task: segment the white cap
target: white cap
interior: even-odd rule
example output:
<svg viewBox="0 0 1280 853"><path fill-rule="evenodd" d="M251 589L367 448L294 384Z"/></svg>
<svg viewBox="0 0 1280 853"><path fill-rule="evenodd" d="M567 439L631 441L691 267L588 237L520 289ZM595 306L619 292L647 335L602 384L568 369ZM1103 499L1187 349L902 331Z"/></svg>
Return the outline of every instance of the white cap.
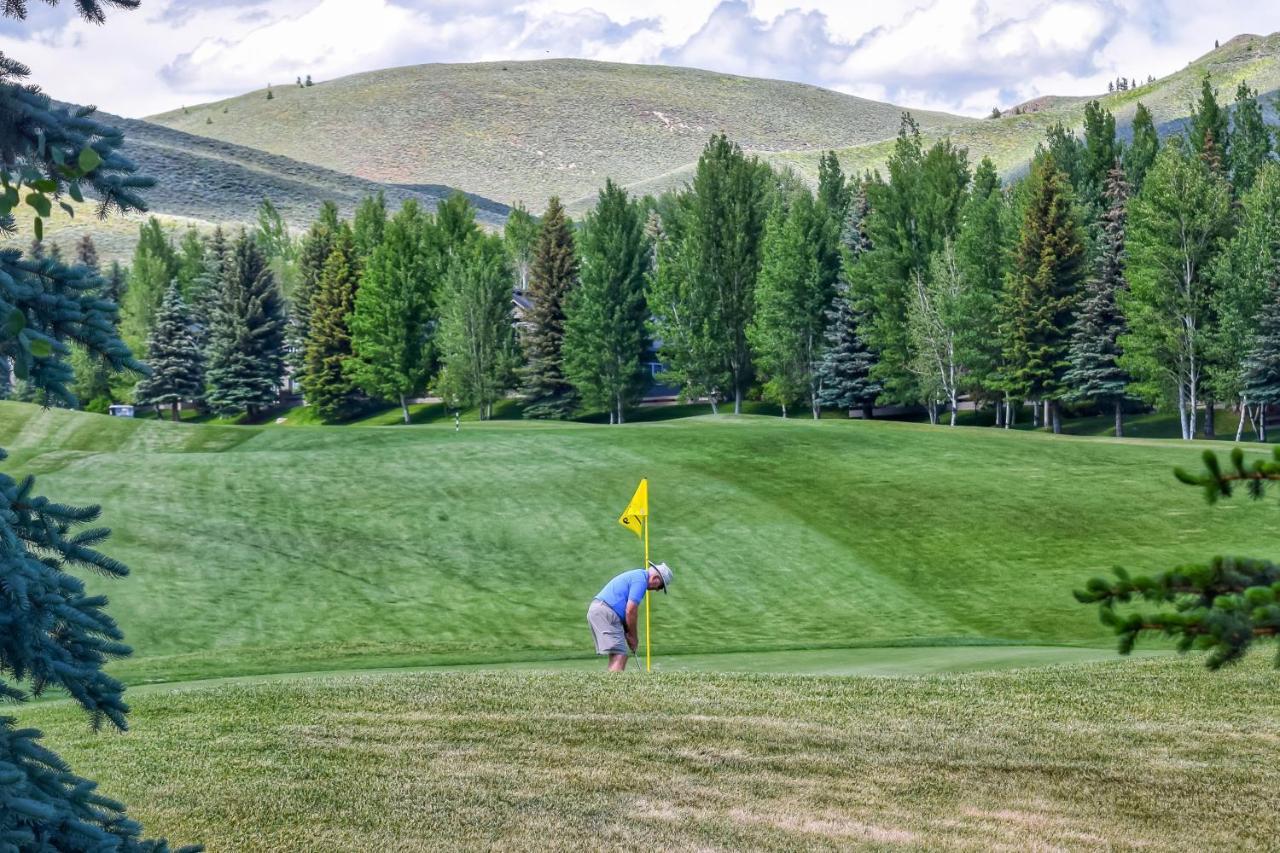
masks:
<svg viewBox="0 0 1280 853"><path fill-rule="evenodd" d="M662 589L665 594L673 579L673 575L672 570L668 567L666 563L654 563L650 562L650 567L658 573L663 583Z"/></svg>

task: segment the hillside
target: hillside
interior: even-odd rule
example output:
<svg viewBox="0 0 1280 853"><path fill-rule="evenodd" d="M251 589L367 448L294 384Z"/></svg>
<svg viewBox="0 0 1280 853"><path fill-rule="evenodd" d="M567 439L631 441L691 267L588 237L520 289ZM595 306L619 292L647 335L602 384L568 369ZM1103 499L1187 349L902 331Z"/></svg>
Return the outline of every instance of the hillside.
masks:
<svg viewBox="0 0 1280 853"><path fill-rule="evenodd" d="M42 492L59 501L101 503L113 535L108 551L133 568L134 577L108 587L112 608L139 654L116 668L131 681L279 672L591 656L583 613L588 600L612 574L639 561L638 543L614 522L640 475L652 480L654 555L677 568L677 585L655 605L655 655L873 646L1006 643L1112 645L1095 612L1074 602L1070 591L1118 562L1137 571L1158 570L1225 551L1267 556L1274 552L1274 506L1243 501L1212 508L1170 476L1174 464L1197 465L1199 450L1180 444L1089 439L873 422L707 417L615 427L516 422L408 427L234 427L131 420L0 403L0 444L12 453L4 470L36 473Z"/></svg>
<svg viewBox="0 0 1280 853"><path fill-rule="evenodd" d="M1245 35L1234 38L1175 73L1133 90L1098 96L1098 100L1116 115L1119 135L1126 139L1139 100L1150 110L1161 134L1175 133L1183 127L1191 105L1199 94L1203 75L1208 72L1224 105L1234 102L1237 85L1243 80L1261 92L1270 120L1276 120L1275 95L1280 92L1280 32L1267 36ZM1050 127L1059 122L1070 128L1082 129L1084 108L1089 98L1037 98L1043 107L1032 113L980 121L923 132L927 140L950 136L958 145L968 148L972 164L989 155L1006 177L1022 172ZM846 173L881 167L892 150L892 141L836 148ZM768 155L772 162L789 165L816 181L817 154L806 151Z"/></svg>
<svg viewBox="0 0 1280 853"><path fill-rule="evenodd" d="M551 193L579 208L610 177L629 185L662 186L653 182L694 162L710 134L723 131L746 148L759 151L796 150L850 146L891 137L897 129L902 108L800 84L664 66L627 65L577 60L421 65L353 75L306 88L278 85L268 101L264 90L150 117L153 123L278 154L375 181L396 184L448 184L510 204L518 200L539 211ZM973 120L923 111L916 115L924 127L966 125Z"/></svg>

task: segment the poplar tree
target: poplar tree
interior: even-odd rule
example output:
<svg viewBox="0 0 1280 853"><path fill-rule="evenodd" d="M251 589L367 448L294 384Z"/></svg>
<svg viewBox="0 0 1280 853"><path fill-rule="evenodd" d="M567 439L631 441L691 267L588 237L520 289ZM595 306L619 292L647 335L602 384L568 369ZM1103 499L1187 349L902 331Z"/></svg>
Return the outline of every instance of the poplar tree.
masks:
<svg viewBox="0 0 1280 853"><path fill-rule="evenodd" d="M1130 330L1120 339L1124 354L1120 363L1138 380L1137 388L1145 397L1174 404L1179 412L1182 438L1194 439L1209 340L1206 327L1213 298L1208 273L1219 239L1226 233L1231 221L1231 204L1227 184L1194 153L1172 143L1162 149L1140 192L1130 204L1126 245L1130 288L1120 299Z"/></svg>
<svg viewBox="0 0 1280 853"><path fill-rule="evenodd" d="M976 397L993 397L1004 390L1001 340L998 331L1003 286L1008 271L1013 233L1008 207L997 171L989 158L984 157L975 172L969 193L961 212L959 228L955 243L956 264L966 284L957 308L964 319L958 330L957 345L962 352L967 372L965 383L969 392ZM997 425L1002 425L1008 406L997 407Z"/></svg>
<svg viewBox="0 0 1280 853"><path fill-rule="evenodd" d="M1103 219L1098 258L1095 271L1087 283L1072 331L1067 358L1070 365L1062 378L1067 388L1065 399L1094 402L1102 406L1110 405L1113 411L1115 437L1123 436L1123 408L1128 395L1129 374L1119 365L1119 339L1125 330L1124 318L1119 309L1117 295L1126 288L1125 271L1125 242L1126 208L1129 196L1129 188L1123 169L1117 161L1110 172L1105 197L1107 209Z"/></svg>
<svg viewBox="0 0 1280 853"><path fill-rule="evenodd" d="M504 243L507 249L509 261L514 273L514 285L516 290L525 291L529 286L529 276L539 232L538 223L522 204L518 202L511 210L504 225Z"/></svg>
<svg viewBox="0 0 1280 853"><path fill-rule="evenodd" d="M382 240L387 220L387 214L385 194L381 191L375 194L364 198L357 207L352 223L352 235L354 243L355 259L357 272L361 269L376 247Z"/></svg>
<svg viewBox="0 0 1280 853"><path fill-rule="evenodd" d="M0 626L0 696L14 705L52 688L64 692L69 702L85 711L95 730L104 723L121 730L128 726L123 684L103 670L108 661L131 654L118 625L106 612L107 597L89 593L78 573L88 571L112 581L127 576L127 568L99 550L110 531L85 527L99 518L99 507L73 507L37 494L33 478L0 475ZM102 213L146 210L138 191L151 185L121 153L123 134L97 121L92 109L61 106L24 81L29 70L7 55L0 64L0 112L10 118L0 126L1 173L7 188L33 182L0 200L0 214L8 219L20 202L34 210L35 237L40 238L53 201L65 194L78 202L87 187L97 195ZM88 266L69 267L51 258L24 258L16 248L0 249L0 342L6 383L10 374L71 405L69 344L78 344L116 369L144 369L114 332L116 307L95 294L103 285ZM163 841L143 840L141 827L127 816L124 806L79 776L42 741L42 734L7 714L0 717L0 843L11 850L54 851L92 850L157 853L168 849ZM105 6L130 9L134 3L78 0L75 8L90 22L102 22ZM26 4L11 2L0 8L3 18L25 18Z"/></svg>
<svg viewBox="0 0 1280 853"><path fill-rule="evenodd" d="M318 218L313 222L301 243L298 255L298 282L289 300L289 316L286 340L288 344L288 362L296 378L301 381L305 372L306 344L310 331L311 302L318 288L324 265L332 251L335 235L339 227L338 208L332 201L324 201L321 206Z"/></svg>
<svg viewBox="0 0 1280 853"><path fill-rule="evenodd" d="M478 407L481 419L492 418L494 404L511 387L516 359L516 347L511 314L511 275L506 263L505 249L500 238L475 232L458 247L448 262L442 284L439 342L443 367L436 384L449 405L459 408Z"/></svg>
<svg viewBox="0 0 1280 853"><path fill-rule="evenodd" d="M566 299L578 283L578 265L573 230L558 197L552 197L542 221L531 270L528 293L533 306L524 317L526 325L521 342L526 362L522 375L522 392L525 398L524 416L528 418L568 418L577 407L577 395L564 374L563 349Z"/></svg>
<svg viewBox="0 0 1280 853"><path fill-rule="evenodd" d="M175 251L175 268L174 279L178 284L180 293L185 304L189 306L194 302L196 280L200 275L204 266L205 242L194 227L187 227Z"/></svg>
<svg viewBox="0 0 1280 853"><path fill-rule="evenodd" d="M258 207L257 223L253 236L266 256L280 291L286 300L290 299L298 284L299 275L298 264L298 246L282 215L269 198L264 197Z"/></svg>
<svg viewBox="0 0 1280 853"><path fill-rule="evenodd" d="M1148 171L1154 163L1160 147L1160 141L1151 112L1139 101L1131 126L1132 135L1131 144L1124 149L1123 160L1127 178L1133 193L1140 191Z"/></svg>
<svg viewBox="0 0 1280 853"><path fill-rule="evenodd" d="M155 217L149 217L139 228L139 236L129 269L128 283L122 307L121 329L125 341L134 351L145 352L145 343L152 326L155 314L170 284L178 273L177 255L171 240Z"/></svg>
<svg viewBox="0 0 1280 853"><path fill-rule="evenodd" d="M350 320L352 354L345 367L356 383L367 392L384 399L399 401L405 424L410 420L406 399L422 391L432 372L435 293L437 282L428 245L428 219L414 200L407 200L387 225L383 239L367 262L355 299L355 308Z"/></svg>
<svg viewBox="0 0 1280 853"><path fill-rule="evenodd" d="M594 209L587 217L578 239L581 260L580 283L567 298L564 345L565 373L587 407L608 409L612 423L624 423L626 408L639 400L650 378L644 360L648 344L644 287L650 252L644 233L644 214L639 204L611 180L607 180Z"/></svg>
<svg viewBox="0 0 1280 853"><path fill-rule="evenodd" d="M1009 310L1005 335L1009 385L1014 397L1043 402L1046 407L1046 423L1056 433L1062 431L1058 401L1064 389L1062 379L1067 365L1066 356L1078 289L1085 273L1085 249L1075 214L1067 175L1059 169L1052 154L1045 153L1033 164L1027 190L1029 195L1010 274L1007 295Z"/></svg>
<svg viewBox="0 0 1280 853"><path fill-rule="evenodd" d="M191 321L182 297L180 288L176 280L171 284L157 313L152 331L148 341L148 365L152 372L138 383L134 400L141 405L170 406L172 420L179 421L181 401L198 398L203 390L203 374L200 349L191 329Z"/></svg>
<svg viewBox="0 0 1280 853"><path fill-rule="evenodd" d="M358 284L356 248L352 230L343 224L336 233L331 252L322 270L318 287L311 304L310 331L306 344L306 370L303 375L302 386L307 403L314 408L322 420L330 422L350 417L356 412L361 402L356 385L345 366L352 353L352 338L348 320L355 308Z"/></svg>
<svg viewBox="0 0 1280 853"><path fill-rule="evenodd" d="M277 389L283 373L285 319L282 300L265 256L254 240L242 231L232 247L212 318L208 348L206 374L207 386L206 401L212 410L221 415L243 413L251 419L278 401Z"/></svg>
<svg viewBox="0 0 1280 853"><path fill-rule="evenodd" d="M1268 293L1258 318L1258 327L1253 347L1242 365L1243 379L1242 385L1245 398L1261 408L1256 419L1259 441L1267 442L1267 407L1280 404L1280 270L1274 270L1268 285Z"/></svg>

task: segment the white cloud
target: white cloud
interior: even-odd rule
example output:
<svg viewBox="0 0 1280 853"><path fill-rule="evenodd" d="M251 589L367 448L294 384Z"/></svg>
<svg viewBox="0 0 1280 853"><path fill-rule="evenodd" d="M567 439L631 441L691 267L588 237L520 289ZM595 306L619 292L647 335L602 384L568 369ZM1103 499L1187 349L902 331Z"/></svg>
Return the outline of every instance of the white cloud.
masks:
<svg viewBox="0 0 1280 853"><path fill-rule="evenodd" d="M1085 94L1101 91L1114 76L1165 75L1236 33L1280 31L1280 4L1225 0L1210 5L1196 0L884 0L873 3L836 0L651 0L644 4L609 0L253 0L145 0L142 11L111 13L105 27L94 27L66 14L65 6L34 14L26 26L12 21L0 26L0 50L33 66L33 77L52 93L129 115L142 115L239 93L309 73L319 79L410 63L569 57L692 65L708 69L806 82L911 106L977 114L1040 94Z"/></svg>

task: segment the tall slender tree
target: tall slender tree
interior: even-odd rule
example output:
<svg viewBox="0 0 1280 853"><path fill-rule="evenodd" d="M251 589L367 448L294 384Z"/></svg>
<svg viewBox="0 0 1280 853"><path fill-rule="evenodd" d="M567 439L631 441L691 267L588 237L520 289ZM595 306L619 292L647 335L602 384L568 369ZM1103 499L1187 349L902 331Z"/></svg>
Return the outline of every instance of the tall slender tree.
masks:
<svg viewBox="0 0 1280 853"><path fill-rule="evenodd" d="M350 417L358 410L361 400L358 386L346 368L346 363L352 356L352 336L348 320L355 309L359 283L355 242L351 229L343 223L335 235L332 250L322 270L318 289L312 298L309 336L306 343L306 368L302 386L307 401L324 421L331 422Z"/></svg>
<svg viewBox="0 0 1280 853"><path fill-rule="evenodd" d="M1005 393L1001 341L998 331L1002 289L1009 267L1011 248L1015 231L1001 182L992 160L984 157L975 172L968 196L961 213L959 229L955 242L956 263L965 285L956 308L963 320L959 325L956 342L966 367L965 390L977 401L998 399ZM1008 407L1007 395L1003 405L997 405L997 425L1002 426Z"/></svg>
<svg viewBox="0 0 1280 853"><path fill-rule="evenodd" d="M128 285L125 291L122 309L121 329L124 340L136 352L145 352L145 343L153 323L155 314L171 281L176 277L178 270L177 255L171 240L155 217L149 217L139 228L139 237L129 269Z"/></svg>
<svg viewBox="0 0 1280 853"><path fill-rule="evenodd" d="M428 218L414 201L408 200L388 223L382 241L367 262L355 300L355 309L350 319L352 356L347 363L347 370L359 386L369 393L385 399L399 401L405 423L409 423L410 417L406 399L422 391L433 371L433 338L435 331L436 278L429 245Z"/></svg>
<svg viewBox="0 0 1280 853"><path fill-rule="evenodd" d="M1058 166L1051 153L1045 153L1033 164L1028 187L1029 196L1008 282L1009 318L1005 335L1009 382L1015 398L1044 402L1046 411L1045 423L1056 433L1061 431L1060 407L1070 330L1080 284L1085 276L1085 249L1076 216L1068 177Z"/></svg>
<svg viewBox="0 0 1280 853"><path fill-rule="evenodd" d="M1125 353L1120 362L1138 381L1136 388L1148 398L1172 403L1179 413L1182 438L1194 438L1204 375L1208 339L1205 326L1213 300L1208 271L1219 241L1230 225L1231 205L1227 184L1196 154L1172 143L1162 149L1139 194L1130 203L1127 241L1129 292L1122 294L1121 303L1130 330L1120 341Z"/></svg>
<svg viewBox="0 0 1280 853"><path fill-rule="evenodd" d="M335 236L339 228L339 218L337 205L329 200L321 204L320 212L301 242L298 255L298 281L293 293L289 296L289 315L287 332L288 362L299 382L304 378L306 367L306 342L310 333L310 321L311 302L317 292L324 265L332 251Z"/></svg>
<svg viewBox="0 0 1280 853"><path fill-rule="evenodd" d="M176 279L171 284L157 314L148 342L148 364L152 372L138 383L134 398L137 403L170 407L172 421L179 421L182 401L200 397L204 386L201 351L191 329L191 321L181 295L181 289Z"/></svg>
<svg viewBox="0 0 1280 853"><path fill-rule="evenodd" d="M1072 331L1067 357L1070 366L1062 378L1067 388L1066 399L1092 402L1113 408L1115 437L1123 436L1123 412L1128 393L1129 376L1119 363L1119 340L1125 331L1124 318L1119 309L1117 295L1127 287L1125 276L1125 242L1126 210L1130 192L1124 170L1118 161L1109 174L1105 198L1107 202L1095 271L1086 286Z"/></svg>
<svg viewBox="0 0 1280 853"><path fill-rule="evenodd" d="M577 406L577 394L564 376L563 349L566 299L578 283L578 262L572 226L558 197L552 197L542 221L531 270L529 293L533 308L525 315L526 326L522 341L526 364L523 374L522 391L526 399L524 415L530 418L565 418L572 415Z"/></svg>
<svg viewBox="0 0 1280 853"><path fill-rule="evenodd" d="M1280 403L1280 271L1274 271L1268 285L1268 292L1258 319L1258 328L1253 347L1243 363L1243 395L1260 409L1256 420L1259 441L1267 441L1267 425L1266 408Z"/></svg>
<svg viewBox="0 0 1280 853"><path fill-rule="evenodd" d="M1223 165L1229 162L1231 157L1228 112L1219 104L1209 73L1202 77L1200 94L1193 108L1188 129L1188 137L1194 151L1207 161L1213 171L1219 171ZM1215 163L1219 169L1212 169Z"/></svg>
<svg viewBox="0 0 1280 853"><path fill-rule="evenodd" d="M380 191L375 194L364 198L357 207L352 222L352 233L354 245L356 268L358 273L382 239L387 221L387 211L385 194Z"/></svg>
<svg viewBox="0 0 1280 853"><path fill-rule="evenodd" d="M509 261L514 273L514 288L522 292L529 288L529 278L539 231L538 222L519 201L511 210L504 226L504 242L507 248Z"/></svg>
<svg viewBox="0 0 1280 853"><path fill-rule="evenodd" d="M578 242L581 257L580 284L567 297L564 345L565 374L587 407L609 409L612 423L624 423L626 409L640 399L650 376L643 359L648 345L644 283L651 252L644 235L644 214L639 204L608 179L594 209L587 217Z"/></svg>
<svg viewBox="0 0 1280 853"><path fill-rule="evenodd" d="M1143 103L1138 102L1132 122L1132 141L1124 150L1123 159L1127 179L1134 194L1141 189L1147 173L1154 162L1160 147L1160 141L1151 113Z"/></svg>
<svg viewBox="0 0 1280 853"><path fill-rule="evenodd" d="M862 320L854 306L847 281L843 279L837 283L836 292L826 313L825 346L822 361L818 369L819 401L822 406L833 407L847 411L851 418L855 409L860 410L864 419L873 417L875 403L882 387L872 376L876 357L862 338L860 330Z"/></svg>
<svg viewBox="0 0 1280 853"><path fill-rule="evenodd" d="M1259 169L1271 158L1272 148L1271 130L1266 124L1257 91L1250 88L1243 80L1238 86L1232 120L1231 147L1228 158L1232 188L1237 196L1243 196L1252 187Z"/></svg>

